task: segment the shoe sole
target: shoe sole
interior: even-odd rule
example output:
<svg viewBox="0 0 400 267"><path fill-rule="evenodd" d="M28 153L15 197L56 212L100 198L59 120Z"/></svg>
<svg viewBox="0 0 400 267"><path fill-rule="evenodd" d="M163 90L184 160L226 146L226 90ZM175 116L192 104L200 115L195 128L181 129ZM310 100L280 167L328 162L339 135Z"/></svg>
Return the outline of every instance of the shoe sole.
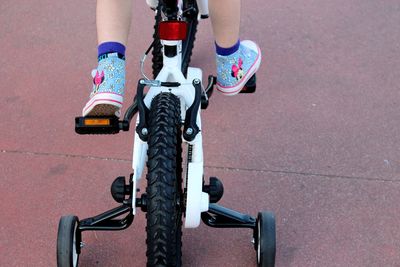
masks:
<svg viewBox="0 0 400 267"><path fill-rule="evenodd" d="M122 107L123 99L121 95L110 93L99 93L94 95L85 106L82 112L82 116L111 116L115 115L119 116L119 112Z"/></svg>

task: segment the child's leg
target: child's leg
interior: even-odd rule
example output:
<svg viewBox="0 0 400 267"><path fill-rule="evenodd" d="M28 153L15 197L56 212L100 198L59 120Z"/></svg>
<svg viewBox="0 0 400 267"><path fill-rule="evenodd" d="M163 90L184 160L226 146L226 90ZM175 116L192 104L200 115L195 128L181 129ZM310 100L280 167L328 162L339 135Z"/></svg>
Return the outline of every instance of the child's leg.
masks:
<svg viewBox="0 0 400 267"><path fill-rule="evenodd" d="M83 116L110 115L119 115L123 100L125 84L125 46L127 42L131 22L132 4L132 0L97 0L97 10L96 14L98 41L98 65L96 69L92 71L93 83L93 90L88 101L83 110Z"/></svg>
<svg viewBox="0 0 400 267"><path fill-rule="evenodd" d="M214 35L216 42L219 46L226 48L231 47L236 44L239 38L240 22L240 8L241 0L209 0L209 7L210 17L212 24Z"/></svg>
<svg viewBox="0 0 400 267"><path fill-rule="evenodd" d="M98 44L106 42L118 42L124 45L126 45L131 23L132 7L132 0L97 0L96 18L97 28Z"/></svg>
<svg viewBox="0 0 400 267"><path fill-rule="evenodd" d="M227 95L234 95L240 92L243 88L248 80L253 76L260 66L261 60L261 53L259 48L256 43L247 40L243 41L239 41L240 19L240 10L241 0L209 0L210 17L216 41L217 89L221 92Z"/></svg>

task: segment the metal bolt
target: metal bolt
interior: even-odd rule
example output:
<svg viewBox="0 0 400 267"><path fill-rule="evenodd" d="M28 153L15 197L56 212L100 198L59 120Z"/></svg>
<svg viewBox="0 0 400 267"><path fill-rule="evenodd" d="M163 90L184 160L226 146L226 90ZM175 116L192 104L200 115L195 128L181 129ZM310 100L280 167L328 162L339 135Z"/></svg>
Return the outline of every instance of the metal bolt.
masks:
<svg viewBox="0 0 400 267"><path fill-rule="evenodd" d="M188 135L192 135L193 133L193 129L192 128L188 128L186 131L187 136Z"/></svg>
<svg viewBox="0 0 400 267"><path fill-rule="evenodd" d="M147 128L143 128L141 131L141 132L143 135L147 135L148 133L148 132Z"/></svg>
<svg viewBox="0 0 400 267"><path fill-rule="evenodd" d="M140 84L145 84L145 82L142 78L140 81Z"/></svg>
<svg viewBox="0 0 400 267"><path fill-rule="evenodd" d="M200 84L200 79L194 79L194 84L197 84L195 85Z"/></svg>
<svg viewBox="0 0 400 267"><path fill-rule="evenodd" d="M251 242L254 246L255 242L255 240L256 239L252 238Z"/></svg>
<svg viewBox="0 0 400 267"><path fill-rule="evenodd" d="M86 244L85 243L81 241L80 244L80 248L83 248Z"/></svg>

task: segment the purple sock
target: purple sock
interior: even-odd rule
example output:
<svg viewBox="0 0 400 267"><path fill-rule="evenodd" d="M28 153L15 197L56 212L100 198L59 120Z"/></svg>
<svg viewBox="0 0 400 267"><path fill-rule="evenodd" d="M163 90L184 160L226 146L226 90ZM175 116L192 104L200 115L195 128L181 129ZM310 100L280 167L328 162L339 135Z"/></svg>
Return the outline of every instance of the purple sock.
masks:
<svg viewBox="0 0 400 267"><path fill-rule="evenodd" d="M118 56L123 59L125 59L125 51L126 49L124 45L118 42L103 42L105 43L101 43L98 47L98 56L99 60L102 59L102 55L103 56L110 53L118 53Z"/></svg>
<svg viewBox="0 0 400 267"><path fill-rule="evenodd" d="M234 53L239 49L240 43L240 39L239 39L236 44L235 43L232 47L226 48L221 47L215 42L216 49L216 53L221 56L228 56Z"/></svg>

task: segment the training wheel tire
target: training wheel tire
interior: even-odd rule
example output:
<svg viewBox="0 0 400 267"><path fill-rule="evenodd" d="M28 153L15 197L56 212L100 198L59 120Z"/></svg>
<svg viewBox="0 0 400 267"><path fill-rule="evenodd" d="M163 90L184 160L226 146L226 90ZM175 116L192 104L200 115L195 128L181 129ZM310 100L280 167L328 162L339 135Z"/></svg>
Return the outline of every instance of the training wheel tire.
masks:
<svg viewBox="0 0 400 267"><path fill-rule="evenodd" d="M78 217L71 215L63 216L60 218L58 230L57 243L57 267L77 267L78 265L79 256L80 252L81 234L77 227L79 222Z"/></svg>
<svg viewBox="0 0 400 267"><path fill-rule="evenodd" d="M256 224L256 228L254 232L254 243L257 255L257 265L260 267L275 267L276 242L276 234L275 217L272 212L259 212L257 217Z"/></svg>

